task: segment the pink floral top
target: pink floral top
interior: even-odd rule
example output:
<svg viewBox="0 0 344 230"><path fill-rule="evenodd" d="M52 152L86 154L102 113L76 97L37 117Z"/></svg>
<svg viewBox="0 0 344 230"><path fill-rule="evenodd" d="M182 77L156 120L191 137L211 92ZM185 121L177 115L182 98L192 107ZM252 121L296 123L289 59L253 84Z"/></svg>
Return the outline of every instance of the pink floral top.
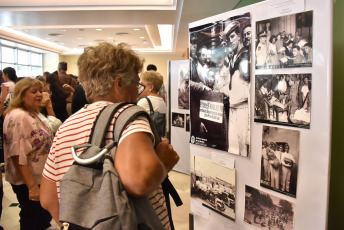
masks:
<svg viewBox="0 0 344 230"><path fill-rule="evenodd" d="M13 110L5 116L3 127L4 151L6 174L6 180L12 184L16 185L25 184L18 171L15 169L12 157L15 156L19 156L19 165L28 165L37 184L40 184L41 179L44 166L53 140L53 136L51 130L35 115L24 110L18 108Z"/></svg>

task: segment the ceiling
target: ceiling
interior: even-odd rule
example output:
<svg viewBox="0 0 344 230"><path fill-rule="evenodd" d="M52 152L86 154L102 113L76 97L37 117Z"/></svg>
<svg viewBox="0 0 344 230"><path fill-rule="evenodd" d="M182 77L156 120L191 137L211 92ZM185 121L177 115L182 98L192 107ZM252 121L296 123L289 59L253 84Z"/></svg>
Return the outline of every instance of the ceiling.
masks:
<svg viewBox="0 0 344 230"><path fill-rule="evenodd" d="M188 24L195 21L233 9L241 0L113 0L40 0L0 0L0 38L39 48L51 52L62 54L80 54L86 46L94 45L103 41L114 42L126 42L135 50L142 53L163 53L184 54L188 46Z"/></svg>

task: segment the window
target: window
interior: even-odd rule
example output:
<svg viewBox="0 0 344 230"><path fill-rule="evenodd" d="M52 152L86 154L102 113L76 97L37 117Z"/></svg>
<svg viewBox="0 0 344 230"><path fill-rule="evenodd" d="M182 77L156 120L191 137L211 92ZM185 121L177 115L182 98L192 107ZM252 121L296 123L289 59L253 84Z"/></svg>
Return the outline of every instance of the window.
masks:
<svg viewBox="0 0 344 230"><path fill-rule="evenodd" d="M21 49L15 48L3 45L0 44L1 57L0 62L0 69L3 69L7 67L13 67L16 71L18 77L35 77L43 74L43 54Z"/></svg>

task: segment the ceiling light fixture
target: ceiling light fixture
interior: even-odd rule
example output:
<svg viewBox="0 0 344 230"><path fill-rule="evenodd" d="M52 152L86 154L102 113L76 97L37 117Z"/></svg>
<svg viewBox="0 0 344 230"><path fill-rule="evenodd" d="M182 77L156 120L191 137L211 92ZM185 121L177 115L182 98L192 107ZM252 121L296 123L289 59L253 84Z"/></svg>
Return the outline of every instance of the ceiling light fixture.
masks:
<svg viewBox="0 0 344 230"><path fill-rule="evenodd" d="M119 33L115 33L115 35L120 36L128 36L129 34L130 33L122 32L117 32Z"/></svg>
<svg viewBox="0 0 344 230"><path fill-rule="evenodd" d="M140 37L140 39L145 39L145 37Z"/></svg>
<svg viewBox="0 0 344 230"><path fill-rule="evenodd" d="M60 33L49 33L48 36L58 37L62 37L64 35Z"/></svg>
<svg viewBox="0 0 344 230"><path fill-rule="evenodd" d="M102 31L102 29L98 28L97 27L96 31Z"/></svg>
<svg viewBox="0 0 344 230"><path fill-rule="evenodd" d="M142 29L138 28L135 28L132 30L136 31L140 31Z"/></svg>

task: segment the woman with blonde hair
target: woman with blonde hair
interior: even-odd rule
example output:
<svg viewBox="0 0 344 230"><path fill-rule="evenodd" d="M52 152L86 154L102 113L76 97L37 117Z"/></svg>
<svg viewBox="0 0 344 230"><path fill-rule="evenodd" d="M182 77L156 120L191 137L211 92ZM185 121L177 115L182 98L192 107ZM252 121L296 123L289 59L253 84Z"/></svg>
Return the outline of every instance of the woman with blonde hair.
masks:
<svg viewBox="0 0 344 230"><path fill-rule="evenodd" d="M5 166L6 170L5 177L7 181L11 184L13 190L17 197L21 209L20 214L20 223L21 229L47 229L50 225L51 217L49 213L40 206L40 186L44 164L45 164L52 142L52 134L50 129L45 123L40 120L38 116L42 100L42 92L43 84L38 79L26 78L16 84L14 88L9 106L5 111L5 116L3 128L4 138L4 146Z"/></svg>
<svg viewBox="0 0 344 230"><path fill-rule="evenodd" d="M161 74L155 71L147 71L141 74L141 79L140 83L146 87L142 93L139 98L140 99L137 104L145 109L151 116L154 112L153 119L157 129L159 133L160 137L164 137L166 129L166 114L167 110L166 105L162 97L158 93L163 83L163 78Z"/></svg>

